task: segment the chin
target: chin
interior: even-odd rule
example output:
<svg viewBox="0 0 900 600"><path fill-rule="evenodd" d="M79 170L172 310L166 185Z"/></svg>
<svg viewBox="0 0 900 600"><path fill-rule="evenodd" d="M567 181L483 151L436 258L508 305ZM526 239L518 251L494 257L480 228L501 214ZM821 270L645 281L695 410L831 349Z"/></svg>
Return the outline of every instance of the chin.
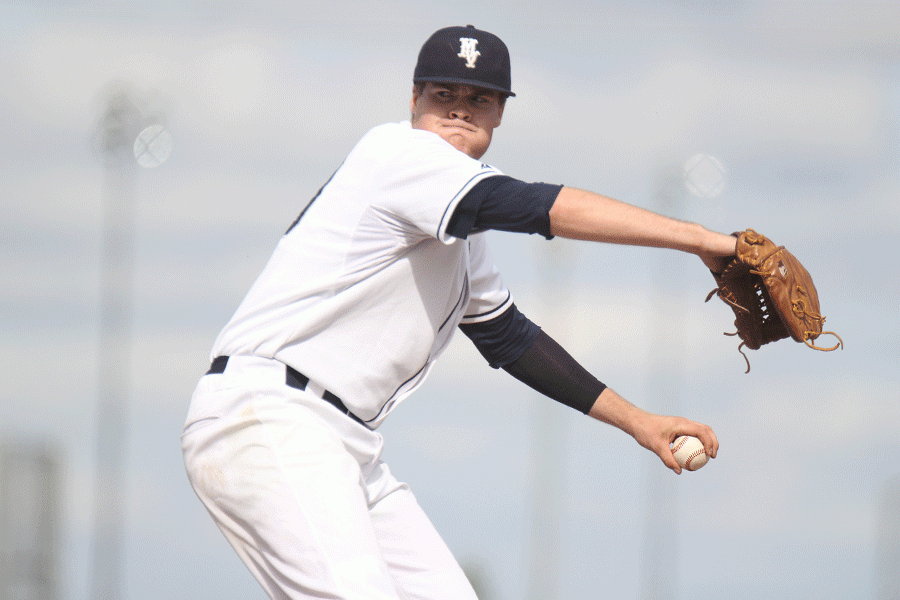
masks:
<svg viewBox="0 0 900 600"><path fill-rule="evenodd" d="M468 141L460 136L450 136L450 137L443 138L452 146L458 150L466 154L469 154L469 146Z"/></svg>
<svg viewBox="0 0 900 600"><path fill-rule="evenodd" d="M468 146L454 145L456 149L474 159L479 159L484 153L483 151L479 151Z"/></svg>
<svg viewBox="0 0 900 600"><path fill-rule="evenodd" d="M473 158L478 159L485 153L490 142L489 140L485 144L480 138L480 136L472 136L456 131L451 132L443 131L437 133L447 142L456 149Z"/></svg>

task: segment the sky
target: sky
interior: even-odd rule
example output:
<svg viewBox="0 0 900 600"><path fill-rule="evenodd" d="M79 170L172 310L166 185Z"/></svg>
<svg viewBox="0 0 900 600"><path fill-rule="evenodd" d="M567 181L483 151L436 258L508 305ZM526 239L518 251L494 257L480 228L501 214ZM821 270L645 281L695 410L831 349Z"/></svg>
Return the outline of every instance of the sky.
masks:
<svg viewBox="0 0 900 600"><path fill-rule="evenodd" d="M893 2L654 1L638 2L369 2L199 1L112 2L0 0L0 443L47 451L57 459L59 487L55 577L59 599L90 599L97 446L110 437L122 440L122 598L263 599L263 593L216 529L187 483L178 440L193 387L208 365L210 347L289 224L370 126L407 119L412 71L420 44L437 28L470 23L499 35L511 49L514 92L485 160L515 178L581 187L725 232L754 228L789 248L813 274L829 329L843 337L844 350L824 354L787 340L749 352L750 373L731 336L733 315L721 301L703 302L714 283L697 258L673 252L489 233L491 251L519 306L602 380L640 407L709 423L721 442L719 457L700 471L676 476L623 433L540 397L486 364L462 335L455 339L424 386L381 426L391 471L410 486L448 544L489 599L552 598L888 598L900 588L900 455L894 438L900 418L897 239L900 234L900 4ZM133 208L130 337L121 357L127 390L115 432L98 401L101 376L100 332L102 235L111 164L100 148L100 122L114 92L127 92L146 123L161 124L171 138L152 167L126 162Z"/></svg>

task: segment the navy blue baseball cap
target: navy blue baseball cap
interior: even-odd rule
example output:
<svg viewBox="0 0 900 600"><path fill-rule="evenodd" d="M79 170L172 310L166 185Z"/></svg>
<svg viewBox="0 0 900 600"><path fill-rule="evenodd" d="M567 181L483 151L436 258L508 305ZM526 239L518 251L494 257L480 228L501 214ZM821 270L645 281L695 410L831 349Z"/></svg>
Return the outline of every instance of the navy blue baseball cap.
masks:
<svg viewBox="0 0 900 600"><path fill-rule="evenodd" d="M507 96L516 96L511 90L510 56L506 45L495 35L469 25L465 27L456 26L444 28L437 31L425 42L420 51L414 73L413 82L457 83L476 86L498 91Z"/></svg>

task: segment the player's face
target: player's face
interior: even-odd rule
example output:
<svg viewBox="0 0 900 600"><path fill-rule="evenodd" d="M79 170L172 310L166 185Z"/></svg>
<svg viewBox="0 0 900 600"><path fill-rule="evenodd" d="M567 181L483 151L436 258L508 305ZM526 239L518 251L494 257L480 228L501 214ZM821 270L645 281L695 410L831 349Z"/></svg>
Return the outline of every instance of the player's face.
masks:
<svg viewBox="0 0 900 600"><path fill-rule="evenodd" d="M414 88L410 106L412 114L411 121L413 127L435 133L459 150L473 158L478 159L486 152L491 142L493 130L500 125L504 106L500 92L461 84L437 83L427 82L420 91Z"/></svg>

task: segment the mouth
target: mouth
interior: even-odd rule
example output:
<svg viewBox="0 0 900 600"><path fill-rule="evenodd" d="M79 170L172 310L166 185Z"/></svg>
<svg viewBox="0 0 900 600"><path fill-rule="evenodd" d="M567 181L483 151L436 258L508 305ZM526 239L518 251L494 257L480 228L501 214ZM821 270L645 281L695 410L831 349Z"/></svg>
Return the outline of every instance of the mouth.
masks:
<svg viewBox="0 0 900 600"><path fill-rule="evenodd" d="M452 129L459 130L471 133L475 133L475 128L463 122L457 121L453 121L448 123L443 124L443 127L447 129Z"/></svg>

